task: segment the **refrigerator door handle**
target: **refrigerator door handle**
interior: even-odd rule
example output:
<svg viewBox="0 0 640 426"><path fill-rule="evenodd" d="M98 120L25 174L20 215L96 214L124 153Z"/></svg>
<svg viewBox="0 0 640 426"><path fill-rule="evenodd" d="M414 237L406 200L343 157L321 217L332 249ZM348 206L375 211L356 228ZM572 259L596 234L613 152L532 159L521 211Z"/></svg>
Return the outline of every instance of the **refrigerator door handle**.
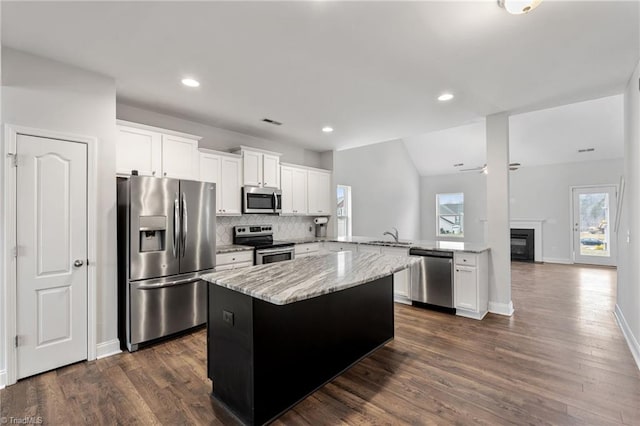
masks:
<svg viewBox="0 0 640 426"><path fill-rule="evenodd" d="M186 193L183 192L182 197L183 218L182 235L182 257L184 257L186 252L187 241L188 233L188 215L186 197Z"/></svg>
<svg viewBox="0 0 640 426"><path fill-rule="evenodd" d="M176 192L174 202L174 214L173 223L174 227L173 232L173 254L174 258L178 258L179 254L179 246L178 248L179 240L179 235L181 234L180 213L179 198L179 194Z"/></svg>

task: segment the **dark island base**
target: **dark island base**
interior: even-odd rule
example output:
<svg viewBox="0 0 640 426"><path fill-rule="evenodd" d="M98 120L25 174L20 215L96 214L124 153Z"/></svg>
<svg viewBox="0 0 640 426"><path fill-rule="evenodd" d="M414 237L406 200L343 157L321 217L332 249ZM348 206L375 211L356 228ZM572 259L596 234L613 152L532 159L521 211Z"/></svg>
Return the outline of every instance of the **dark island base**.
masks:
<svg viewBox="0 0 640 426"><path fill-rule="evenodd" d="M214 382L212 395L246 424L264 424L270 422L341 373L394 338L393 293L393 278L389 276L362 285L306 300L285 305L276 305L212 284L208 285L208 377Z"/></svg>

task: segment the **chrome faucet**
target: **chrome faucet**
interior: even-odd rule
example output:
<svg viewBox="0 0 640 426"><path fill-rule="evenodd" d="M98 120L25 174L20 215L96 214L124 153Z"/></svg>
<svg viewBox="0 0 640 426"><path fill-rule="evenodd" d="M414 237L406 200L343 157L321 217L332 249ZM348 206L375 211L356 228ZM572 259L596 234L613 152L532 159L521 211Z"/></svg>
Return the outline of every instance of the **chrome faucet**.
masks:
<svg viewBox="0 0 640 426"><path fill-rule="evenodd" d="M399 241L399 235L398 230L394 227L395 228L391 228L396 232L394 233L393 233L389 231L384 232L383 235L389 235L393 237L396 243Z"/></svg>

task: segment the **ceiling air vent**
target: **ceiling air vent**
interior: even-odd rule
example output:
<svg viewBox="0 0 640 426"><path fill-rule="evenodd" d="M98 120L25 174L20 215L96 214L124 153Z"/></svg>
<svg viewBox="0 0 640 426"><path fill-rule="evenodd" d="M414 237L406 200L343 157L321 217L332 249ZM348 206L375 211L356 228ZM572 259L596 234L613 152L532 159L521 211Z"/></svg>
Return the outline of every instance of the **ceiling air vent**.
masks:
<svg viewBox="0 0 640 426"><path fill-rule="evenodd" d="M282 123L268 118L263 118L262 120L263 122L278 126L282 125Z"/></svg>
<svg viewBox="0 0 640 426"><path fill-rule="evenodd" d="M578 153L582 153L591 152L595 151L595 148L584 148L582 149L578 149Z"/></svg>
<svg viewBox="0 0 640 426"><path fill-rule="evenodd" d="M464 163L457 163L452 166L456 167L460 167L464 165Z"/></svg>

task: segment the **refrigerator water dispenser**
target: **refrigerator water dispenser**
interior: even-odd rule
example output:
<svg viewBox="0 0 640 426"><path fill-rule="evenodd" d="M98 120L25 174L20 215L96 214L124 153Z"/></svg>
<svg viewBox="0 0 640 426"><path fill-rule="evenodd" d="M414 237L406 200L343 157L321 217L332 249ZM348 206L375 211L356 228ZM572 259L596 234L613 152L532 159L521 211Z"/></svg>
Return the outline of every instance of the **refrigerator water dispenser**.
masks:
<svg viewBox="0 0 640 426"><path fill-rule="evenodd" d="M166 216L139 216L139 226L140 252L164 251L166 247L166 236L167 220Z"/></svg>

